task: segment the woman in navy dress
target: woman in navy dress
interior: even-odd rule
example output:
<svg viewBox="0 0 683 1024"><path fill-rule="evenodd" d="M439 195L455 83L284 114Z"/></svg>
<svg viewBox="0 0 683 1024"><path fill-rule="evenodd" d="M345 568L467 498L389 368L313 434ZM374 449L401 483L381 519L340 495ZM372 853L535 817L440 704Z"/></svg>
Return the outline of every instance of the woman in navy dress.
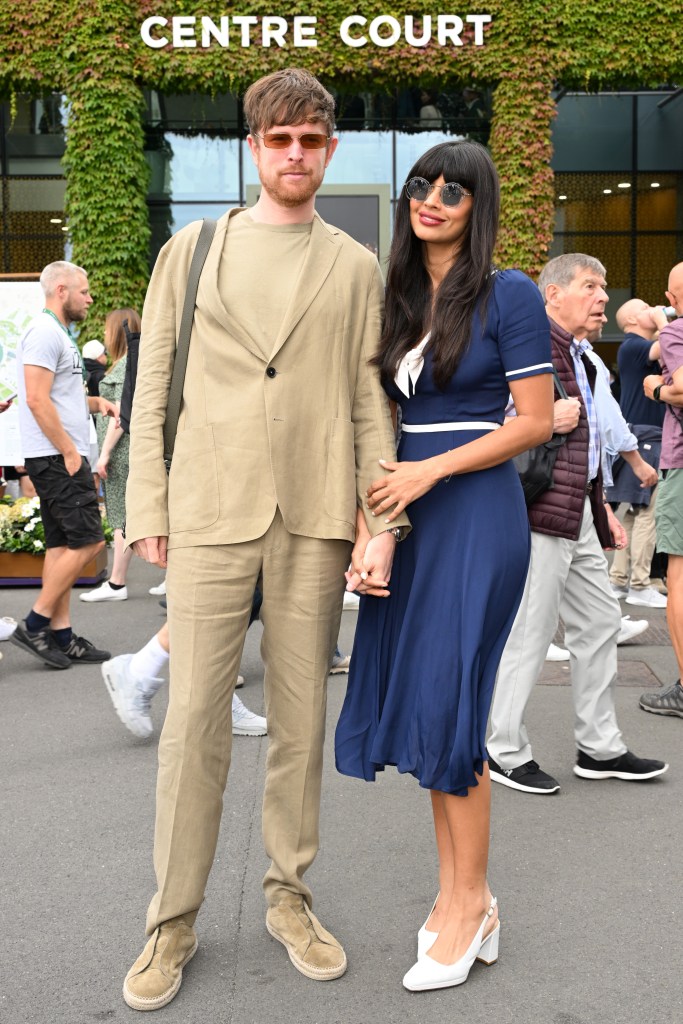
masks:
<svg viewBox="0 0 683 1024"><path fill-rule="evenodd" d="M485 732L498 664L523 591L531 546L524 496L511 457L549 438L553 429L549 326L539 291L526 275L514 270L494 272L491 261L498 227L499 190L497 174L486 149L475 142L448 142L430 149L412 168L397 208L387 287L386 320L377 361L387 394L402 412L398 462L383 464L390 473L370 486L367 499L373 515L383 516L388 528L407 505L413 529L397 546L390 581L377 580L363 558L365 525L361 514L348 587L363 592L346 697L336 732L337 768L343 773L372 781L387 764L414 775L431 796L439 861L440 893L418 937L418 961L403 980L411 991L462 984L474 960L496 960L499 931L496 903L487 884L490 798ZM511 392L517 415L505 421L505 409Z"/></svg>

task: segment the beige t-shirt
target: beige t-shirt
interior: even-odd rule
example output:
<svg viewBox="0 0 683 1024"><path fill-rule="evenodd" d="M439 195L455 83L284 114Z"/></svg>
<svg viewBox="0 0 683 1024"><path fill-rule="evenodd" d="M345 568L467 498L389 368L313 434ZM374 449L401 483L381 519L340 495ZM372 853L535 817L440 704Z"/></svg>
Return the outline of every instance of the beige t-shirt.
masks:
<svg viewBox="0 0 683 1024"><path fill-rule="evenodd" d="M312 222L301 224L276 225L256 223L246 211L232 218L227 232L218 275L219 294L224 305L231 315L262 351L266 359L270 357L304 263L311 237Z"/></svg>

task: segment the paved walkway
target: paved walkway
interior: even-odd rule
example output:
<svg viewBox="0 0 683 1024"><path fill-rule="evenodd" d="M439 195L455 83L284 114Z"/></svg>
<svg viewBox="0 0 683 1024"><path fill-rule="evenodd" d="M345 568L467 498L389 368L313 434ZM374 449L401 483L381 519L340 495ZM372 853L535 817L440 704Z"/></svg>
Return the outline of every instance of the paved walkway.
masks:
<svg viewBox="0 0 683 1024"><path fill-rule="evenodd" d="M666 638L664 612L647 614L656 629L620 650L619 719L628 744L638 753L671 761L670 773L652 783L586 782L573 777L572 708L566 667L549 665L531 703L529 721L536 759L562 783L560 795L542 799L494 786L491 884L501 903L501 958L494 968L475 967L465 987L414 995L402 990L401 977L413 961L416 933L435 895L436 877L428 798L412 779L389 770L374 787L336 775L329 748L325 770L321 852L309 874L320 918L345 944L350 964L346 977L326 985L306 980L291 967L283 948L266 934L260 881L267 867L259 830L266 740L236 737L217 859L198 924L200 946L178 998L157 1016L167 1024L520 1024L642 1024L683 1020L680 871L683 832L683 721L644 714L636 708L639 693L654 682L671 683L676 665ZM3 785L0 851L2 902L0 1020L5 1024L79 1024L140 1019L121 1001L122 978L142 947L145 909L154 887L151 861L156 743L135 740L117 720L96 668L50 671L9 644L2 644L0 754ZM162 611L147 591L161 573L135 562L126 603L74 606L77 630L115 653L139 648L162 623ZM249 632L243 664L247 684L240 694L252 710L263 710L258 625ZM32 591L0 589L0 615L24 616L32 600ZM330 678L328 747L345 689L345 677ZM346 611L342 627L342 646L349 650L357 614ZM166 703L165 688L155 701L154 720L160 727Z"/></svg>

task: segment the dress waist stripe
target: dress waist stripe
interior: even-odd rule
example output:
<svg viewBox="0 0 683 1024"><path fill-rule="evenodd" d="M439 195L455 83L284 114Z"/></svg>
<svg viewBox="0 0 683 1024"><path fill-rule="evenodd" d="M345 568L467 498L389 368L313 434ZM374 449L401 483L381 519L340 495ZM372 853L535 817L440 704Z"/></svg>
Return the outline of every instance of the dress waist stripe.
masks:
<svg viewBox="0 0 683 1024"><path fill-rule="evenodd" d="M411 424L401 423L401 431L418 433L425 432L438 432L453 431L476 430L498 430L502 424L485 421L460 421L453 422L426 424Z"/></svg>

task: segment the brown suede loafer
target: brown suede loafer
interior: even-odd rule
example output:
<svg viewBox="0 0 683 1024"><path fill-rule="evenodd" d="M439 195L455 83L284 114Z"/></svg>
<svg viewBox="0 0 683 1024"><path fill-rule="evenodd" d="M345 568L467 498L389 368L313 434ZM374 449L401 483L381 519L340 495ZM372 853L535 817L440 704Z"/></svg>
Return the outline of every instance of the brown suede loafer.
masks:
<svg viewBox="0 0 683 1024"><path fill-rule="evenodd" d="M143 1011L154 1010L164 1006L174 998L181 986L183 967L193 958L198 946L197 938L193 928L188 925L181 916L162 924L152 935L141 954L126 976L123 987L124 1000L132 1008Z"/></svg>
<svg viewBox="0 0 683 1024"><path fill-rule="evenodd" d="M310 979L322 981L332 980L344 974L347 968L347 961L345 953L339 942L328 932L324 929L318 920L302 899L300 903L282 902L267 909L266 924L268 932L286 948L292 963L299 971Z"/></svg>

